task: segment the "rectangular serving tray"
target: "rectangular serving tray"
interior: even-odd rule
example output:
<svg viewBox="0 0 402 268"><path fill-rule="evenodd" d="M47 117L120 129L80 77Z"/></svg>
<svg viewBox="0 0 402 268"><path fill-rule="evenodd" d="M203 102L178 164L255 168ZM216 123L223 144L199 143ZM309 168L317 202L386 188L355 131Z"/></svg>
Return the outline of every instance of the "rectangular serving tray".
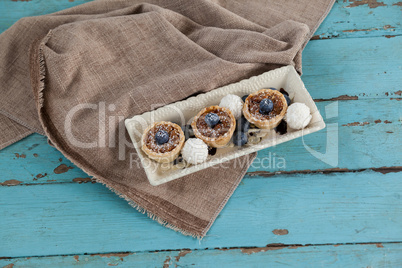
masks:
<svg viewBox="0 0 402 268"><path fill-rule="evenodd" d="M325 123L314 102L293 66L285 66L245 80L240 81L182 101L167 105L153 111L144 113L125 120L125 125L151 185L156 186L224 162L248 154L318 131L325 128ZM307 127L301 130L293 130L289 128L287 133L283 135L276 134L274 131L255 145L247 145L240 147L229 147L218 149L214 156L209 156L206 162L196 165L191 165L183 169L167 169L160 166L165 164L161 164L149 159L145 153L141 150L141 138L144 130L150 125L155 122L162 121L170 121L182 125L191 123L192 118L202 109L206 107L219 104L221 98L229 94L233 94L241 96L255 92L260 89L269 87L280 88L284 88L292 98L292 102L300 102L306 104L311 110L312 119Z"/></svg>

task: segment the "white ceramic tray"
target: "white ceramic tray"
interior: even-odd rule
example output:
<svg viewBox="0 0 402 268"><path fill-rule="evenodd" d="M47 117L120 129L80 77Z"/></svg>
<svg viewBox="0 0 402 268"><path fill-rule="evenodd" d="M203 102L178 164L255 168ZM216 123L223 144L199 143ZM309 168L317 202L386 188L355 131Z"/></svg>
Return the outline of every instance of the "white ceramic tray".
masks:
<svg viewBox="0 0 402 268"><path fill-rule="evenodd" d="M265 73L261 75L216 89L204 94L197 95L186 100L167 105L156 110L132 117L134 118L124 120L126 127L151 185L159 185L201 170L250 153L282 143L325 128L325 124L315 104L293 66L286 66ZM182 125L191 123L192 118L203 108L213 105L218 105L222 97L228 94L234 94L241 96L255 92L260 89L269 87L280 88L284 88L292 98L292 102L300 102L306 104L311 110L312 118L308 126L302 130L293 130L289 128L287 133L283 135L279 135L274 132L261 140L257 145L247 145L240 147L229 147L218 149L214 156L209 156L206 162L196 165L191 165L183 169L170 169L162 168L161 164L151 160L147 156L141 149L141 139L144 129L154 122L161 121L170 121Z"/></svg>

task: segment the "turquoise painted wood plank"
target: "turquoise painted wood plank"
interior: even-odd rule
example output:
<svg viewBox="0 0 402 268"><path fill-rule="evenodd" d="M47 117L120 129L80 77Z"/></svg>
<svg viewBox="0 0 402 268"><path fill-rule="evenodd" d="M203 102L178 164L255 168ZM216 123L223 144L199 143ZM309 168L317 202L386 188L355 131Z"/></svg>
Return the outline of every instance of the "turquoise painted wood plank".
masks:
<svg viewBox="0 0 402 268"><path fill-rule="evenodd" d="M373 168L401 166L402 152L402 144L398 141L402 140L400 117L402 113L402 105L396 100L365 99L367 100L332 102L321 102L317 104L327 123L326 129L286 143L258 152L258 157L247 172L259 172L264 171L275 172L282 171L319 170L333 168L355 170L373 167ZM330 105L338 109L338 116L330 118L336 114ZM284 168L282 163L287 164Z"/></svg>
<svg viewBox="0 0 402 268"><path fill-rule="evenodd" d="M0 33L6 30L21 18L31 16L35 16L48 14L52 13L88 2L93 0L2 0L0 3Z"/></svg>
<svg viewBox="0 0 402 268"><path fill-rule="evenodd" d="M34 134L0 151L0 170L1 174L0 179L0 183L6 182L6 184L10 185L22 183L48 183L71 182L72 180L77 178L81 182L80 178L88 178L88 175L78 168L68 160L56 149L47 143L47 138L38 134Z"/></svg>
<svg viewBox="0 0 402 268"><path fill-rule="evenodd" d="M341 245L310 246L304 247L273 247L246 249L247 248L224 250L183 250L160 252L117 253L86 255L20 258L5 260L0 260L0 266L4 266L8 268L13 264L13 268L24 267L104 267L108 266L129 267L215 267L218 262L220 267L341 267L398 267L402 262L402 245L398 243L396 244Z"/></svg>
<svg viewBox="0 0 402 268"><path fill-rule="evenodd" d="M221 250L217 249L211 250L181 250L158 252L117 253L86 255L20 258L0 260L0 265L8 268L13 264L15 268L22 267L100 267L113 266L126 267L214 267L218 262L220 267L318 267L399 267L402 262L402 244L395 244L340 245L311 246L301 247L294 246L254 248L248 248Z"/></svg>
<svg viewBox="0 0 402 268"><path fill-rule="evenodd" d="M384 174L372 171L353 173L278 175L265 180L259 177L246 177L243 181L218 217L207 236L201 241L186 236L164 227L142 214L137 212L124 201L100 184L64 184L0 187L0 225L7 228L0 228L0 251L2 256L14 257L70 254L145 251L188 248L195 249L230 247L263 247L271 243L296 244L323 244L381 242L402 242L402 227L401 172ZM284 235L278 235L277 229L286 229L288 233Z"/></svg>
<svg viewBox="0 0 402 268"><path fill-rule="evenodd" d="M315 38L339 38L383 36L392 36L401 34L401 7L398 0L370 1L351 1L337 0L327 17L317 30ZM5 0L0 2L0 33L8 28L19 19L23 17L47 14L81 4L91 0L41 0L19 1Z"/></svg>
<svg viewBox="0 0 402 268"><path fill-rule="evenodd" d="M303 52L303 72L302 79L310 93L314 99L330 99L345 95L352 97L347 99L382 98L401 98L402 89L401 85L402 69L402 36L398 36L390 39L384 37L370 38L319 40L313 42L309 42Z"/></svg>
<svg viewBox="0 0 402 268"><path fill-rule="evenodd" d="M317 170L335 168L355 170L357 169L401 166L402 152L401 143L396 142L402 137L399 119L402 111L401 104L397 100L377 99L366 99L356 101L318 102L317 104L327 122L327 129L305 136L304 141L300 138L271 148L260 151L249 172L271 172L284 171L288 172L304 170ZM0 151L0 183L11 184L26 183L30 184L40 183L79 182L88 181L88 176L82 171L66 159L55 149L48 145L45 138L39 135L33 135L20 142ZM332 112L325 112L325 107L331 104L339 107L337 116ZM308 151L307 147L325 155L318 158ZM335 138L339 139L338 145L334 142Z"/></svg>
<svg viewBox="0 0 402 268"><path fill-rule="evenodd" d="M329 14L317 30L314 38L338 38L386 36L402 35L401 24L402 9L400 0L375 0L369 1L351 0L337 0L334 5Z"/></svg>

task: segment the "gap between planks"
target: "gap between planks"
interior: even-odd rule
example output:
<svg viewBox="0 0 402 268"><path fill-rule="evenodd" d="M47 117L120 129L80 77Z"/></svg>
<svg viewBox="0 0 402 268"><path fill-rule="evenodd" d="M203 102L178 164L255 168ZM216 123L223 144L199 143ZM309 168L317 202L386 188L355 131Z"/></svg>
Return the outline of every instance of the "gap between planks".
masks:
<svg viewBox="0 0 402 268"><path fill-rule="evenodd" d="M361 172L370 171L378 172L383 174L401 172L402 170L402 166L394 166L392 167L369 168L367 168L357 169L353 170L345 168L331 168L327 169L309 170L282 171L277 172L259 171L249 172L245 174L248 176L253 177L257 176L264 177L270 177L276 175L300 174L316 174L318 173L322 174L341 173L354 173Z"/></svg>
<svg viewBox="0 0 402 268"><path fill-rule="evenodd" d="M312 170L303 170L285 171L271 172L265 171L261 171L247 172L244 177L250 177L248 178L259 177L263 177L263 178L281 175L286 175L309 174L321 174L344 173L357 173L361 172L370 171L378 172L384 174L402 172L402 166L394 166L392 167L369 168L357 169L335 168ZM75 181L74 180L70 181L46 183L24 183L20 181L16 180L7 180L0 184L0 186L22 186L45 185L50 185L72 183L77 183L79 184L91 182L92 183L96 183L96 181L92 179L88 178L87 180Z"/></svg>
<svg viewBox="0 0 402 268"><path fill-rule="evenodd" d="M28 258L37 258L56 257L81 256L118 256L122 257L127 256L132 254L143 253L171 252L186 252L190 253L193 251L198 251L219 250L223 251L236 250L240 250L244 253L248 254L268 251L269 250L278 250L286 248L290 249L294 249L302 247L316 247L333 246L335 247L342 246L375 245L379 248L383 248L383 245L392 244L402 244L402 241L392 241L390 242L369 242L347 243L336 243L314 244L288 244L276 243L268 244L263 247L227 247L205 248L196 248L192 249L188 248L176 249L151 250L145 251L136 251L114 252L92 253L83 253L52 255L40 255L26 256L12 257L0 256L0 260L8 260Z"/></svg>

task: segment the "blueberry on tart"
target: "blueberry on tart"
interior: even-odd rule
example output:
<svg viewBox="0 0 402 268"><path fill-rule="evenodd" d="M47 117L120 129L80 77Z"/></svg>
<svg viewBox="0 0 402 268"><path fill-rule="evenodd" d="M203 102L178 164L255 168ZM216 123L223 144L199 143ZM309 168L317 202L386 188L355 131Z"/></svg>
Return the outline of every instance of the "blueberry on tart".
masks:
<svg viewBox="0 0 402 268"><path fill-rule="evenodd" d="M288 107L287 102L283 94L276 90L268 89L262 89L250 95L246 98L243 108L243 113L245 117L249 122L253 124L259 128L266 129L270 129L274 128L279 125L279 124L285 115Z"/></svg>
<svg viewBox="0 0 402 268"><path fill-rule="evenodd" d="M158 162L171 162L175 160L179 155L185 141L185 137L183 132L180 126L171 122L161 121L162 122L157 122L148 127L144 132L142 138L142 149L148 156L150 158Z"/></svg>
<svg viewBox="0 0 402 268"><path fill-rule="evenodd" d="M200 111L193 120L191 124L195 136L205 142L209 146L213 147L218 148L225 146L230 140L232 136L236 126L236 121L234 116L232 112L227 108L216 106L210 106Z"/></svg>

